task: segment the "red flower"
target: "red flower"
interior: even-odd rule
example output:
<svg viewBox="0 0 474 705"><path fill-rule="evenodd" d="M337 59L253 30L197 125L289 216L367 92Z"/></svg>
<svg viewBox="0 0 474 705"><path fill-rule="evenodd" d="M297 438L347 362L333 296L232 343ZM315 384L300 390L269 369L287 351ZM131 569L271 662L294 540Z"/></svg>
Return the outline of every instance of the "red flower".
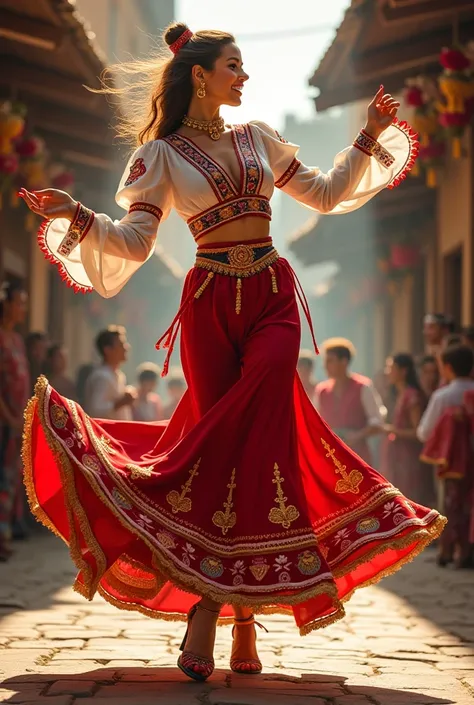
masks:
<svg viewBox="0 0 474 705"><path fill-rule="evenodd" d="M438 159L442 158L444 156L446 147L444 142L432 142L426 146L420 146L418 155L420 160L423 161Z"/></svg>
<svg viewBox="0 0 474 705"><path fill-rule="evenodd" d="M22 157L31 158L38 156L41 152L43 148L43 143L41 139L36 137L31 137L22 140L16 144L15 149L17 153Z"/></svg>
<svg viewBox="0 0 474 705"><path fill-rule="evenodd" d="M468 112L462 113L458 113L444 112L439 115L439 122L443 128L463 128L467 126L470 120L470 116Z"/></svg>
<svg viewBox="0 0 474 705"><path fill-rule="evenodd" d="M446 47L442 49L440 57L440 62L443 67L448 70L459 72L466 70L470 66L470 62L466 55L461 50L446 48Z"/></svg>
<svg viewBox="0 0 474 705"><path fill-rule="evenodd" d="M19 162L18 157L14 152L10 154L0 154L0 173L6 175L11 175L15 174L18 170L19 166Z"/></svg>
<svg viewBox="0 0 474 705"><path fill-rule="evenodd" d="M411 107L418 108L422 107L425 103L422 90L418 87L414 86L409 86L405 91L404 96L406 104Z"/></svg>

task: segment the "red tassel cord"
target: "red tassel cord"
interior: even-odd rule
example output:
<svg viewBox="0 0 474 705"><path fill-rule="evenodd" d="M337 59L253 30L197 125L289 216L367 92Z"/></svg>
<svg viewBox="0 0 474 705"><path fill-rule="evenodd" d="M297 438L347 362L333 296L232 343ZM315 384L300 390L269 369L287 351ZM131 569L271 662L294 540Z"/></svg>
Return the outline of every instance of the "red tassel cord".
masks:
<svg viewBox="0 0 474 705"><path fill-rule="evenodd" d="M316 341L310 309L302 286L300 281L292 267L287 261L283 260L282 263L288 270L293 280L294 287L302 309L305 315L311 335L315 351L318 356L320 352Z"/></svg>

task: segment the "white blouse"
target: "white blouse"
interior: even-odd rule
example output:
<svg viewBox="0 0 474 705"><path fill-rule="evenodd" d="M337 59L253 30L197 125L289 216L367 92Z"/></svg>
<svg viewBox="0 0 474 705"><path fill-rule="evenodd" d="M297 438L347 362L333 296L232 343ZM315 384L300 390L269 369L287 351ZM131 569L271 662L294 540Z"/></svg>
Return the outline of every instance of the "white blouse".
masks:
<svg viewBox="0 0 474 705"><path fill-rule="evenodd" d="M416 139L406 123L393 123L377 142L362 131L351 146L336 156L334 166L327 174L315 167L306 167L297 158L298 146L287 141L265 123L255 121L245 125L232 126L232 142L240 169L239 184L193 140L177 133L141 145L131 157L118 187L116 202L128 213L119 221L114 221L105 214L95 213L79 204L73 224L64 218L46 222L40 234L40 243L47 257L58 266L67 282L77 290L86 291L93 289L106 298L116 295L154 251L159 223L166 218L173 207L187 223L196 242L206 233L230 221L249 215L271 219L270 199L276 186L309 208L325 214L347 213L360 207L382 189L398 185L412 165L416 156Z"/></svg>

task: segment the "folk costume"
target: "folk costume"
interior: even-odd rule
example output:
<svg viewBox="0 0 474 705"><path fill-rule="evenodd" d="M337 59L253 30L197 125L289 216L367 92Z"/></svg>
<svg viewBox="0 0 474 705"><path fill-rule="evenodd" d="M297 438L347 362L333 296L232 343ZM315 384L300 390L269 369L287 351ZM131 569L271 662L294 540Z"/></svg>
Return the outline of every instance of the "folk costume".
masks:
<svg viewBox="0 0 474 705"><path fill-rule="evenodd" d="M358 586L370 584L400 567L440 534L445 520L435 511L413 504L338 440L311 405L296 372L301 333L297 297L310 323L308 306L290 264L276 253L270 239L199 246L202 236L223 224L247 216L271 219L270 199L275 186L321 213L345 213L361 206L382 189L402 180L415 157L416 141L405 123L391 125L378 143L362 132L354 145L337 156L334 169L326 175L299 162L297 145L288 143L263 122L232 126L232 143L240 171L239 184L196 141L177 133L142 145L132 157L118 189L117 201L128 213L119 223L79 205L74 223L58 219L46 223L41 233L43 250L77 291L95 290L106 297L116 295L154 250L158 226L173 206L186 221L198 245L196 263L186 278L181 306L171 326L158 343L169 348L168 359L181 326L181 360L188 388L170 421L148 424L90 419L79 406L61 396L41 377L26 417L24 459L30 499L35 515L68 543L79 572L74 588L90 600L96 592L121 609L136 610L152 617L182 619L200 594L222 603L221 619L232 617L231 605L248 605L256 612L290 612L303 635L344 616L343 604Z"/></svg>

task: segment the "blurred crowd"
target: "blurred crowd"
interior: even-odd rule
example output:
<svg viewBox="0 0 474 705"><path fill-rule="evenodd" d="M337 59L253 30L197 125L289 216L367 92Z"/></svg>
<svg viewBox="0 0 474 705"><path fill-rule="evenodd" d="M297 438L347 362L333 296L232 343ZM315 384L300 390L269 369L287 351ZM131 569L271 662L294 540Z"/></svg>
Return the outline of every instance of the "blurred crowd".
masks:
<svg viewBox="0 0 474 705"><path fill-rule="evenodd" d="M372 380L353 371L357 358L351 341L336 337L323 344L325 372L328 380L317 383L315 379L315 360L310 351L301 351L298 370L303 386L327 423L361 458L376 468L410 500L428 507L435 507L448 518L448 524L439 542L438 565L443 566L453 563L460 568L474 568L474 327L458 329L454 321L446 315L435 313L426 315L423 322L424 352L420 357L404 352L398 352L387 359L383 370L376 372Z"/></svg>
<svg viewBox="0 0 474 705"><path fill-rule="evenodd" d="M173 368L167 378L164 399L160 394L159 386L161 374L160 367L151 362L145 362L138 367L133 383L129 384L122 369L128 358L130 347L124 327L112 325L98 334L95 343L100 362L80 366L75 379L69 376L67 351L61 343L50 341L44 332L31 332L24 337L18 331L26 321L28 309L28 296L21 282L5 282L0 288L0 561L6 562L13 553L12 540L25 539L36 525L28 510L22 479L21 445L24 413L29 398L33 395L36 381L40 375L45 375L56 390L65 397L78 402L91 417L156 422L170 418L186 390L186 385L181 370Z"/></svg>

